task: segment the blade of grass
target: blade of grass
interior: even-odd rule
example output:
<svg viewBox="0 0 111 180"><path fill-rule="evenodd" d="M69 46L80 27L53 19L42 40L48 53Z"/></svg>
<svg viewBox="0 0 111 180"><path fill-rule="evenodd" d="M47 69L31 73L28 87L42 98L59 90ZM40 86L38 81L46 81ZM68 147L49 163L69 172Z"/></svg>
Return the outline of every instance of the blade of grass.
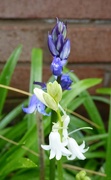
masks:
<svg viewBox="0 0 111 180"><path fill-rule="evenodd" d="M101 89L97 89L96 92L102 94L104 94L111 95L111 88L99 88Z"/></svg>
<svg viewBox="0 0 111 180"><path fill-rule="evenodd" d="M33 83L34 81L38 81L41 82L42 80L42 60L43 56L42 51L41 49L37 49L35 47L32 51L31 60L31 66L30 77L29 92L33 93L33 90L35 86ZM28 121L28 125L29 129L33 124L36 124L36 118L35 114L29 114Z"/></svg>
<svg viewBox="0 0 111 180"><path fill-rule="evenodd" d="M110 103L109 118L108 132L107 145L106 160L105 173L107 174L107 178L105 179L110 180L111 178L111 96L110 99Z"/></svg>
<svg viewBox="0 0 111 180"><path fill-rule="evenodd" d="M85 90L91 87L100 83L101 81L101 79L97 78L91 78L87 79L81 80L73 84L70 91L66 91L63 93L63 97L61 103L61 104L65 104L67 107L71 102L72 104L72 100L78 95L79 95Z"/></svg>
<svg viewBox="0 0 111 180"><path fill-rule="evenodd" d="M17 47L13 52L7 61L0 75L0 84L3 84L8 86L10 84L11 78L13 73L19 57L21 53L22 49L22 46L21 45ZM8 90L6 89L2 89L1 87L0 92L0 115L2 112L5 101Z"/></svg>
<svg viewBox="0 0 111 180"><path fill-rule="evenodd" d="M27 101L24 102L16 107L17 108L15 108L9 113L7 113L9 114L5 116L0 123L0 130L4 128L16 117L22 112L22 107L23 103L25 105L27 104Z"/></svg>
<svg viewBox="0 0 111 180"><path fill-rule="evenodd" d="M38 113L36 117L35 114L29 114L28 119L28 125L29 129L32 125L33 124L37 124L37 136L36 136L38 139L38 147L40 155L39 162L40 172L39 177L40 175L40 180L44 180L45 178L45 172L44 157L44 153L42 148L41 150L41 144L44 144L43 126L42 120L42 116L39 114ZM42 64L43 54L41 49L37 49L35 47L32 51L31 62L31 66L30 81L29 90L32 94L33 92L33 90L35 86L33 83L35 81L42 82ZM31 148L36 151L34 147L35 145Z"/></svg>

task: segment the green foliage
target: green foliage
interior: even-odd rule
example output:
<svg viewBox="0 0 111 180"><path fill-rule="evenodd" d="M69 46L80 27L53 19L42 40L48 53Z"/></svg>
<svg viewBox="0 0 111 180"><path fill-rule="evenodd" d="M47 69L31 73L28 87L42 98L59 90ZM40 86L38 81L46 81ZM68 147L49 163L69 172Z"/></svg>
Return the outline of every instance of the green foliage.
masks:
<svg viewBox="0 0 111 180"><path fill-rule="evenodd" d="M60 103L70 116L71 122L69 128L69 133L75 129L86 126L93 127L93 130L89 130L85 129L72 134L71 136L77 140L80 145L84 139L89 147L89 151L84 155L87 157L85 161L75 160L70 162L63 158L64 165L64 180L70 179L77 179L78 170L84 170L89 174L85 177L94 180L101 180L105 178L105 172L109 178L111 175L110 169L111 165L111 155L110 151L111 143L111 103L109 98L101 96L91 96L87 89L100 83L102 79L94 78L90 78L82 80L79 80L76 74L70 73L73 83L72 87L70 91L64 91L63 94L62 100ZM0 87L0 99L1 97L0 107L1 116L0 129L0 180L22 180L20 179L29 180L34 180L39 179L39 159L40 149L38 148L39 140L39 131L38 133L40 127L36 127L36 121L38 121L37 117L33 114L29 115L25 115L22 111L22 104L27 105L28 101L27 100L13 109L9 114L3 115L2 112L6 98L8 90ZM42 49L33 49L31 57L31 68L30 79L29 92L33 93L33 88L37 85L33 85L33 81L42 81ZM9 85L19 56L21 52L21 46L19 46L12 54L7 61L5 66L0 76L0 84ZM99 111L96 105L96 101L98 101L107 104L109 107L109 126L108 131ZM51 123L55 121L56 116L52 111L52 117L48 117L44 116L42 121L44 130L46 140L49 133L51 128ZM46 166L45 179L48 180L49 174L49 170L48 153L45 154ZM81 106L83 106L87 114L87 118L74 112ZM96 91L103 94L110 95L110 89L104 89ZM15 118L19 119L16 123L12 123L17 119ZM64 71L68 71L66 68ZM56 174L55 172L56 180L57 178ZM46 110L49 112L49 109ZM52 169L54 168L52 165Z"/></svg>
<svg viewBox="0 0 111 180"><path fill-rule="evenodd" d="M0 84L7 85L9 85L11 80L12 75L14 71L16 65L19 57L21 53L22 47L23 46L18 46L13 52L7 61L7 63L6 63L4 68L3 69L1 74L0 75ZM4 89L0 88L0 114L1 114L5 101L7 93L8 92L7 89Z"/></svg>

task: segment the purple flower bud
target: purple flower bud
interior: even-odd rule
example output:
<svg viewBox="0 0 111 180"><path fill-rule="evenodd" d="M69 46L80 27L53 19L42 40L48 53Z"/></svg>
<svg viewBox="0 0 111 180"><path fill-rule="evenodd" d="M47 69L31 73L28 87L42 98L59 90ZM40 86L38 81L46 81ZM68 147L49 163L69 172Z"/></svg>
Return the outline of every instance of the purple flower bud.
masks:
<svg viewBox="0 0 111 180"><path fill-rule="evenodd" d="M60 54L61 61L62 60L67 59L69 55L70 51L70 41L71 40L67 39Z"/></svg>
<svg viewBox="0 0 111 180"><path fill-rule="evenodd" d="M60 83L63 90L70 90L71 88L70 87L72 83L72 80L71 80L69 75L67 74L63 74L61 77Z"/></svg>
<svg viewBox="0 0 111 180"><path fill-rule="evenodd" d="M64 25L63 32L62 32L64 39L66 38L67 30L66 25Z"/></svg>
<svg viewBox="0 0 111 180"><path fill-rule="evenodd" d="M56 25L52 30L51 35L54 43L57 41L58 33L57 27L58 29L57 24Z"/></svg>
<svg viewBox="0 0 111 180"><path fill-rule="evenodd" d="M59 55L59 52L58 52L52 39L52 36L50 35L48 35L48 46L50 51L53 56L55 56Z"/></svg>
<svg viewBox="0 0 111 180"><path fill-rule="evenodd" d="M55 56L51 64L51 70L53 74L53 75L58 76L60 76L62 72L62 66L60 58L57 58Z"/></svg>
<svg viewBox="0 0 111 180"><path fill-rule="evenodd" d="M37 111L42 114L48 116L51 114L47 114L45 111L45 106L42 102L38 100L35 94L33 95L32 96L30 100L29 105L27 108L22 107L22 110L26 113L30 114L36 111Z"/></svg>
<svg viewBox="0 0 111 180"><path fill-rule="evenodd" d="M62 33L64 28L64 23L58 20L57 24L59 33Z"/></svg>
<svg viewBox="0 0 111 180"><path fill-rule="evenodd" d="M61 52L64 42L64 38L62 34L61 34L59 35L58 36L56 45L56 49L60 52Z"/></svg>

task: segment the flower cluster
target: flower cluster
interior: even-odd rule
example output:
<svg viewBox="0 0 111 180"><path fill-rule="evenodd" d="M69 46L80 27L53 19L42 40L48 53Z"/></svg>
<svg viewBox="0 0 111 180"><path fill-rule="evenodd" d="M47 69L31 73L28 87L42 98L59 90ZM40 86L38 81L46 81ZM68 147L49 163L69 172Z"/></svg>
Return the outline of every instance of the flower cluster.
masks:
<svg viewBox="0 0 111 180"><path fill-rule="evenodd" d="M85 144L84 140L83 143L79 146L76 141L76 140L68 136L68 125L70 121L70 120L69 116L65 113L60 121L62 121L63 125L61 128L59 121L53 125L52 130L52 131L49 136L49 145L41 145L44 150L50 150L50 155L49 159L56 157L57 160L60 160L62 156L66 156L68 160L72 160L76 158L83 160L85 159L85 156L82 154L85 153L88 149L87 147L85 150ZM59 132L62 128L62 133L59 133Z"/></svg>
<svg viewBox="0 0 111 180"><path fill-rule="evenodd" d="M62 91L65 90L70 90L71 88L72 81L70 78L69 74L64 74L63 72L63 68L67 61L70 51L70 43L69 39L66 38L67 29L65 24L57 19L57 22L51 33L51 34L48 35L48 46L51 53L53 57L53 60L51 64L51 70L55 78L55 82L50 82L46 84L39 82L35 82L33 83L41 86L41 88L34 88L34 93L31 98L30 101L29 106L26 108L23 107L23 111L27 113L32 113L36 111L37 111L42 114L47 116L51 115L46 113L45 108L47 107L53 110L57 113L57 122L53 123L52 130L49 135L49 145L41 145L41 146L44 150L48 150L50 151L50 155L49 159L56 157L57 160L60 160L62 156L66 156L68 160L72 160L76 158L83 160L85 159L84 153L89 149L87 147L85 150L85 142L84 142L80 145L77 144L76 140L70 137L68 131L68 126L70 122L70 118L66 113L62 107L61 108L60 102L62 98Z"/></svg>
<svg viewBox="0 0 111 180"><path fill-rule="evenodd" d="M61 85L63 90L69 90L72 83L72 80L71 80L69 75L67 74L63 74L63 68L66 63L70 53L70 40L66 38L67 33L67 29L66 24L65 24L57 19L57 22L54 28L52 29L51 34L48 34L48 46L51 53L53 57L53 60L51 64L51 70L53 74L57 80L59 79Z"/></svg>

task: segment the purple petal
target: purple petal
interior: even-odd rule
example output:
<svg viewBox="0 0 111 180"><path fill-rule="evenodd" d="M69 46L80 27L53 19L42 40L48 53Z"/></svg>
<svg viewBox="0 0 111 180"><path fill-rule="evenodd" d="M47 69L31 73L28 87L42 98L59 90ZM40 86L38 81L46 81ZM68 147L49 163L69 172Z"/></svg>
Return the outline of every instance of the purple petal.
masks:
<svg viewBox="0 0 111 180"><path fill-rule="evenodd" d="M24 112L29 114L34 112L36 110L36 106L37 102L38 101L36 96L34 95L36 94L32 95L31 100L30 98L29 106L26 108L22 107L22 109Z"/></svg>
<svg viewBox="0 0 111 180"><path fill-rule="evenodd" d="M29 106L31 106L35 104L36 105L38 101L38 100L35 94L33 94L30 99Z"/></svg>
<svg viewBox="0 0 111 180"><path fill-rule="evenodd" d="M66 38L67 30L66 25L64 25L62 35L63 33L64 40Z"/></svg>
<svg viewBox="0 0 111 180"><path fill-rule="evenodd" d="M41 82L38 82L34 81L33 84L40 85L42 89L45 89L46 88L46 84Z"/></svg>
<svg viewBox="0 0 111 180"><path fill-rule="evenodd" d="M64 23L60 21L59 20L57 24L58 26L58 31L61 33L62 32L64 27Z"/></svg>
<svg viewBox="0 0 111 180"><path fill-rule="evenodd" d="M45 106L40 100L37 105L37 109L39 113L44 114L42 115L50 116L50 112L49 114L45 112Z"/></svg>
<svg viewBox="0 0 111 180"><path fill-rule="evenodd" d="M64 39L62 34L58 35L58 37L56 47L59 52L60 52L63 46L63 43Z"/></svg>
<svg viewBox="0 0 111 180"><path fill-rule="evenodd" d="M50 35L48 35L48 46L50 51L53 56L57 56L59 53L56 49L55 45L52 39L52 36Z"/></svg>
<svg viewBox="0 0 111 180"><path fill-rule="evenodd" d="M61 60L61 63L62 67L66 65L67 61L68 60Z"/></svg>
<svg viewBox="0 0 111 180"><path fill-rule="evenodd" d="M63 74L61 77L60 83L63 90L70 90L71 88L70 87L72 83L72 80L71 80L69 75L67 74Z"/></svg>
<svg viewBox="0 0 111 180"><path fill-rule="evenodd" d="M53 28L51 33L52 39L54 43L57 41L58 32L57 27L57 23L54 28Z"/></svg>
<svg viewBox="0 0 111 180"><path fill-rule="evenodd" d="M33 113L36 109L36 105L35 104L31 106L29 106L26 108L22 107L22 109L25 113L29 114Z"/></svg>
<svg viewBox="0 0 111 180"><path fill-rule="evenodd" d="M57 76L61 75L63 67L62 69L62 67L60 58L57 58L55 56L51 64L51 70L53 74L53 75Z"/></svg>
<svg viewBox="0 0 111 180"><path fill-rule="evenodd" d="M70 40L66 40L66 41L61 52L60 57L62 60L67 59L69 55L70 51Z"/></svg>

